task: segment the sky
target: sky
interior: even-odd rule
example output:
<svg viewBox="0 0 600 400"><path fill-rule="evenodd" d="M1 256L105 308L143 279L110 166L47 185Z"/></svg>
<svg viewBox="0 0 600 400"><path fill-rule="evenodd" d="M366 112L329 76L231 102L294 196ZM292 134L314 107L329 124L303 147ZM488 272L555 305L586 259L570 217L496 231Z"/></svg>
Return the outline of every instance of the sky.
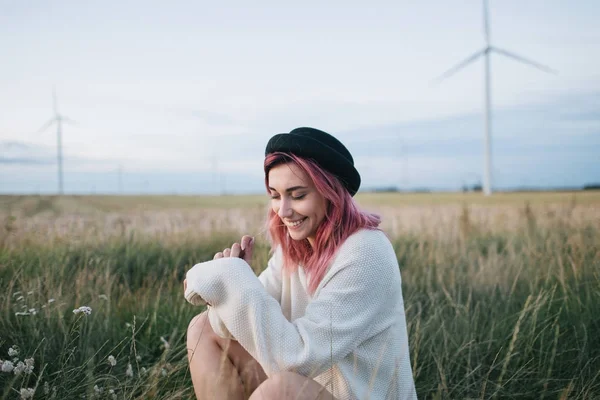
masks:
<svg viewBox="0 0 600 400"><path fill-rule="evenodd" d="M263 162L265 145L270 137L306 125L332 133L350 149L362 178L362 190L393 186L402 189L427 188L450 191L480 182L483 177L484 102L484 64L481 58L440 83L433 80L485 46L481 0L361 1L306 1L293 4L271 1L170 1L104 1L100 2L0 0L0 193L56 193L58 184L56 125L39 131L53 116L53 94L55 89L59 114L73 121L63 124L64 188L66 193L152 193L185 194L264 192ZM600 33L598 1L489 0L490 44L554 69L551 74L497 54L491 54L492 124L492 186L498 190L520 187L577 187L600 180Z"/></svg>

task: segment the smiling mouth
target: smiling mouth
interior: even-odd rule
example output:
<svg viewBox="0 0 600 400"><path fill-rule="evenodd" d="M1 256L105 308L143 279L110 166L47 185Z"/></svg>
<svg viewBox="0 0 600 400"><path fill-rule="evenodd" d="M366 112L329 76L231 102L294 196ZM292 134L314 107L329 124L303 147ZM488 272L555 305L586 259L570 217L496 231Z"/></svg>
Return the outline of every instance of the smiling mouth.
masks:
<svg viewBox="0 0 600 400"><path fill-rule="evenodd" d="M286 222L286 226L288 226L288 228L296 228L300 226L307 218L308 217L304 217L303 219L297 221L291 222Z"/></svg>

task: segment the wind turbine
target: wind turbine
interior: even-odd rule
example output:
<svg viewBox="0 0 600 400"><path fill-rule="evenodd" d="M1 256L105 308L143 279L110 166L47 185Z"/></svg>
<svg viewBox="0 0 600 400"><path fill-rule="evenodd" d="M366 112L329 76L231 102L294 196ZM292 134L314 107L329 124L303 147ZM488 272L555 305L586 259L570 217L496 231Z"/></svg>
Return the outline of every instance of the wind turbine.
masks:
<svg viewBox="0 0 600 400"><path fill-rule="evenodd" d="M506 50L501 49L490 44L490 32L488 19L487 0L483 0L483 11L485 46L483 49L478 51L448 70L436 79L435 82L439 82L444 79L449 77L476 60L483 55L484 59L485 83L485 129L484 152L485 156L484 165L484 174L483 191L486 196L491 195L492 191L491 160L491 91L490 80L491 76L490 71L490 54L494 52L501 55L529 65L548 73L556 73L556 71L548 67L515 54Z"/></svg>
<svg viewBox="0 0 600 400"><path fill-rule="evenodd" d="M53 89L53 107L54 115L43 127L38 130L39 133L44 131L55 123L56 123L57 127L57 153L58 175L58 180L59 194L62 195L63 193L63 176L62 153L62 123L75 123L72 120L58 113L58 108L56 95L56 91L57 90Z"/></svg>

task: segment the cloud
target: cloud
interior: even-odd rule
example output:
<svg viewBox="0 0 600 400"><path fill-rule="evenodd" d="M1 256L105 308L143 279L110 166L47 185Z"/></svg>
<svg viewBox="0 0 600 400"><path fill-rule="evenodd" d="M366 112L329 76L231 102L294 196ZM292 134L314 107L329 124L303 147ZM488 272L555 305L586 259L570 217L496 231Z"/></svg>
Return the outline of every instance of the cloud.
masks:
<svg viewBox="0 0 600 400"><path fill-rule="evenodd" d="M270 129L248 126L246 131L208 138L172 135L170 141L152 143L152 137L136 137L134 148L119 146L105 140L92 147L86 146L79 152L70 152L65 164L65 176L95 176L98 182L108 182L106 187L114 187L116 165L123 163L125 173L131 177L130 190L160 192L217 192L214 182L227 182L228 191L238 193L262 190L262 156L266 142L271 135L296 126L292 125L281 129ZM493 114L492 149L494 187L582 184L600 177L600 163L596 162L600 149L600 116L595 110L598 93L587 93L579 97L574 94L549 99L543 103L500 109ZM363 178L364 187L373 187L395 185L402 187L458 188L463 183L473 183L481 180L483 167L483 119L480 112L454 116L358 126L349 129L333 130L319 125L308 119L298 125L313 126L331 132L350 148ZM0 142L3 165L10 166L29 165L29 187L45 173L55 173L42 168L44 159L50 164L55 162L55 149L51 146L39 146L17 141ZM84 177L73 181L73 187L90 188ZM155 182L149 190L142 182ZM35 167L40 170L39 176L32 173ZM286 120L285 114L280 114L281 122ZM300 121L301 113L292 115ZM10 182L3 177L3 185Z"/></svg>
<svg viewBox="0 0 600 400"><path fill-rule="evenodd" d="M38 145L20 141L0 141L0 164L19 166L38 166L55 165L57 162L56 150L48 146ZM93 166L97 167L103 165L114 165L115 161L108 159L98 159L76 155L63 155L63 162L70 165L72 167Z"/></svg>

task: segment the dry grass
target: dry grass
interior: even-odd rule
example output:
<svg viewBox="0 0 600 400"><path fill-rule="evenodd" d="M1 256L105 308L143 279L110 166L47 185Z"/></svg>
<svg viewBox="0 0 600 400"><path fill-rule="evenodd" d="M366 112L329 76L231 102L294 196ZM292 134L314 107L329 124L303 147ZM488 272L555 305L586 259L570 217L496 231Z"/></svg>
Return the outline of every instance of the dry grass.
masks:
<svg viewBox="0 0 600 400"><path fill-rule="evenodd" d="M36 398L107 398L134 398L193 398L186 362L185 328L197 311L183 300L181 282L185 271L195 263L206 260L245 233L257 236L256 271L266 265L268 248L261 234L266 202L262 197L245 197L238 200L213 198L21 197L0 197L0 285L0 359L9 361L8 348L16 344L19 349L18 359L35 358L33 374L0 373L0 398L15 398L23 388L35 388ZM468 195L414 195L364 195L358 199L365 208L381 213L401 265L412 361L419 398L600 398L600 197L596 194L575 194L533 194L501 195L496 201ZM92 315L73 314L72 309L85 305L92 307ZM118 360L114 367L107 362L110 354Z"/></svg>

